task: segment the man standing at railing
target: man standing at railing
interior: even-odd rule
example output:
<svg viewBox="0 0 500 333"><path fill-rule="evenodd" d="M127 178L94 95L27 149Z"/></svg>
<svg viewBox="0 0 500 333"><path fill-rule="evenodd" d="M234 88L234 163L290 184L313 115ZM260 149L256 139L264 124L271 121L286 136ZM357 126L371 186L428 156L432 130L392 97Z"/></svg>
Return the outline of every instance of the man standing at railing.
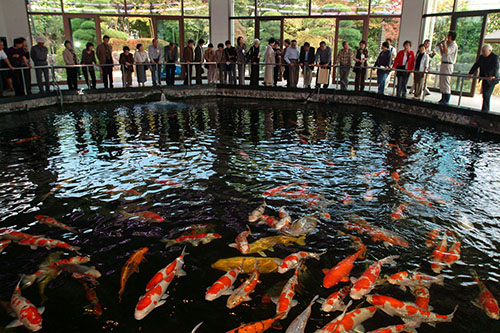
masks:
<svg viewBox="0 0 500 333"><path fill-rule="evenodd" d="M175 43L174 42L170 42L168 46L165 46L164 50L164 54L166 65L166 84L168 85L172 85L172 87L175 83L175 74L176 66L178 58L178 49Z"/></svg>
<svg viewBox="0 0 500 333"><path fill-rule="evenodd" d="M196 84L200 85L202 84L202 80L203 68L201 63L203 62L203 46L205 42L203 39L199 39L201 40L198 40L198 44L194 51L194 60L197 64L195 65L196 71Z"/></svg>
<svg viewBox="0 0 500 333"><path fill-rule="evenodd" d="M320 75L320 71L324 70L328 71L328 76L327 80L329 80L330 66L331 68L332 60L332 51L330 47L326 46L326 42L325 41L321 41L320 43L320 47L317 49L316 54L316 63L318 67L319 65L318 75L317 79L318 79ZM327 83L322 85L324 86L321 88L327 88L329 84Z"/></svg>
<svg viewBox="0 0 500 333"><path fill-rule="evenodd" d="M158 86L156 85L161 86L161 66L162 50L160 46L158 45L159 43L157 38L153 39L153 44L148 47L148 51L149 59L151 63L151 71L152 75L153 87Z"/></svg>
<svg viewBox="0 0 500 333"><path fill-rule="evenodd" d="M493 52L490 44L485 44L482 48L481 54L476 62L472 67L469 73L469 77L473 77L476 73L479 67L479 76L486 79L482 79L482 91L483 97L482 112L489 112L490 108L490 99L493 92L495 86L499 81L500 77L499 72L499 56Z"/></svg>
<svg viewBox="0 0 500 333"><path fill-rule="evenodd" d="M230 41L228 39L225 43L226 48L224 49L226 60L226 68L228 76L227 82L230 84L235 85L236 83L236 71L237 53L236 48L232 46Z"/></svg>
<svg viewBox="0 0 500 333"><path fill-rule="evenodd" d="M354 57L353 51L349 48L349 44L347 41L343 41L342 45L343 47L339 52L337 57L339 66L341 90L345 91L347 89L349 81L349 75L352 64Z"/></svg>
<svg viewBox="0 0 500 333"><path fill-rule="evenodd" d="M290 45L287 49L286 53L284 57L285 62L289 65L289 69L288 86L291 88L296 88L297 86L299 74L299 69L298 62L300 55L296 40L292 40Z"/></svg>
<svg viewBox="0 0 500 333"><path fill-rule="evenodd" d="M441 62L440 73L442 74L440 77L440 92L442 93L442 97L439 103L447 105L449 103L451 95L451 76L445 74L452 74L454 69L454 65L457 59L458 47L455 41L457 35L455 31L449 31L447 36L445 40L437 44L441 55Z"/></svg>
<svg viewBox="0 0 500 333"><path fill-rule="evenodd" d="M35 67L46 67L44 68L37 68L35 69L37 84L39 89L39 93L41 94L50 92L50 84L48 64L47 58L48 56L48 48L44 45L46 41L43 36L37 36L36 39L37 44L31 48L31 59L33 60ZM42 75L46 81L43 82ZM45 91L43 90L45 85Z"/></svg>
<svg viewBox="0 0 500 333"><path fill-rule="evenodd" d="M183 53L183 61L187 64L183 65L184 69L184 85L191 85L192 70L192 66L191 62L193 62L194 56L193 45L194 47L194 40L190 39L188 42L187 46L184 48Z"/></svg>
<svg viewBox="0 0 500 333"><path fill-rule="evenodd" d="M112 50L112 45L109 44L110 37L105 35L103 38L103 42L97 47L96 51L98 60L101 65L108 65L106 66L102 66L101 69L102 77L105 89L109 88L113 88L113 68L112 63L113 65Z"/></svg>
<svg viewBox="0 0 500 333"><path fill-rule="evenodd" d="M251 68L250 77L250 86L258 86L259 84L259 64L261 55L260 50L260 43L259 39L255 39L252 46L251 46L247 55L249 61L251 65L250 70Z"/></svg>
<svg viewBox="0 0 500 333"><path fill-rule="evenodd" d="M310 46L310 44L306 41L301 49L299 58L300 66L303 67L303 86L306 88L311 88L312 72L314 68L315 54L315 48Z"/></svg>
<svg viewBox="0 0 500 333"><path fill-rule="evenodd" d="M24 96L25 94L23 79L22 74L22 69L17 68L30 67L29 63L25 56L25 52L23 48L23 38L16 38L13 42L14 45L7 50L8 59L12 66L17 69L12 71L12 76L13 84L16 96Z"/></svg>
<svg viewBox="0 0 500 333"><path fill-rule="evenodd" d="M9 68L14 71L14 67L11 64L9 60L7 55L3 49L4 45L3 46L3 41L0 40L0 69ZM4 90L3 86L3 82L4 78L7 78L7 75L8 71L0 71L0 97L3 97L3 90Z"/></svg>

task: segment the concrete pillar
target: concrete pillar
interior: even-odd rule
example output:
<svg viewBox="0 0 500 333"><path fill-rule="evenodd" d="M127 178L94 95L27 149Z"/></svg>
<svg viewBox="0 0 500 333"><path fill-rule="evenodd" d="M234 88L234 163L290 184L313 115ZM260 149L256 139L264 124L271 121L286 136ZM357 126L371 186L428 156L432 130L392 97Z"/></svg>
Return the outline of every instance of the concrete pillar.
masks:
<svg viewBox="0 0 500 333"><path fill-rule="evenodd" d="M27 16L25 0L0 0L0 37L7 37L8 47L12 46L12 40L19 37L23 37L28 40L28 44L31 44L31 39L29 33L28 18Z"/></svg>
<svg viewBox="0 0 500 333"><path fill-rule="evenodd" d="M422 21L423 23L422 17L426 0L407 0L403 1L401 22L399 39L398 42L398 50L403 48L403 44L406 39L412 42L412 49L415 50L422 41L421 39Z"/></svg>
<svg viewBox="0 0 500 333"><path fill-rule="evenodd" d="M230 13L230 3L233 0L210 0L210 14L211 18L210 23L210 31L211 37L210 41L215 45L220 42L224 43L224 42L230 38L230 33L229 29L230 25L229 19Z"/></svg>

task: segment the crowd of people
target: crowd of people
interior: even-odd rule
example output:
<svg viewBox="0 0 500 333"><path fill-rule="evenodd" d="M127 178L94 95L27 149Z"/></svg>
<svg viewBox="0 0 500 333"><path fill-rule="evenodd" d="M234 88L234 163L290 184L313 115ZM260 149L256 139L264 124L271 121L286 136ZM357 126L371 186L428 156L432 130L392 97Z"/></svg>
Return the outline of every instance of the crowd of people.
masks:
<svg viewBox="0 0 500 333"><path fill-rule="evenodd" d="M250 68L250 86L259 86L260 66L264 66L264 86L276 86L280 80L285 81L287 87L296 88L299 81L299 72L303 72L303 87L311 88L313 73L316 67L316 87L328 87L332 69L337 67L341 91L347 89L351 69L355 74L354 91L364 91L369 55L366 40L361 40L355 52L345 40L336 56L332 56L332 50L323 40L316 49L307 42L299 47L297 41L286 39L282 49L276 39L270 38L266 47L261 47L260 39L255 39L247 51L243 37L238 37L234 47L229 39L224 44L218 43L216 50L211 42L204 51L205 40L201 39L196 42L190 39L180 54L185 84L191 84L194 75L196 84L202 84L202 75L207 68L207 82L244 85L246 66ZM79 59L70 40L64 43L63 60L66 65L68 89L77 90L80 68L89 89L96 89L96 77L94 65L99 65L104 88L113 88L113 68L119 64L124 87L131 87L134 71L139 86L145 86L147 79L146 71L151 71L152 86L160 86L162 82L162 69L165 69L165 85L174 85L176 67L179 63L179 49L172 41L162 49L157 38L147 49L140 43L133 54L128 46L124 46L117 65L113 59L113 50L109 36L105 36L95 50L93 43L88 42ZM401 50L397 51L390 38L383 42L375 63L377 77L378 93L383 95L388 83L387 79L393 70L397 79L396 96L406 98L408 91L408 81L412 72L414 85L411 90L415 99L420 99L423 94L430 94L423 83L431 61L438 51L441 57L440 70L440 80L441 104L449 104L451 95L451 78L457 58L458 50L455 31L450 31L444 40L436 44L434 50L429 40L419 45L415 54L412 50L412 41L405 41ZM0 79L0 97L3 90L4 77L10 90L14 90L16 95L31 94L31 68L34 63L37 83L40 93L50 92L47 41L42 37L36 37L36 44L29 51L26 39L22 38L15 39L12 47L4 51L0 41L0 58L2 68L9 68ZM487 43L482 49L481 55L471 69L470 76L476 75L478 68L482 81L483 104L482 111L489 111L491 94L499 80L499 58Z"/></svg>

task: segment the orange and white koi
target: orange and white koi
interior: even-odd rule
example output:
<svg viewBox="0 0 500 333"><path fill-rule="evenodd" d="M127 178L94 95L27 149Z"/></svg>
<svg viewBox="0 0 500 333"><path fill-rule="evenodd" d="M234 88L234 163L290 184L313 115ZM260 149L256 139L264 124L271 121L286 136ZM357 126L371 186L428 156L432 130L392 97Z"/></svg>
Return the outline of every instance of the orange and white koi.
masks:
<svg viewBox="0 0 500 333"><path fill-rule="evenodd" d="M256 264L254 269L252 273L249 278L242 283L229 297L226 304L229 309L231 309L246 301L250 301L251 299L249 296L254 290L258 283L260 283L259 278L260 275Z"/></svg>
<svg viewBox="0 0 500 333"><path fill-rule="evenodd" d="M349 295L350 289L351 291L351 286L347 286L333 293L326 298L322 303L321 310L325 312L343 311L347 308L343 301L347 295Z"/></svg>
<svg viewBox="0 0 500 333"><path fill-rule="evenodd" d="M165 249L176 244L187 243L189 243L196 247L201 244L207 244L216 239L219 239L223 237L220 234L216 233L202 233L204 234L185 235L172 240L161 240L166 243Z"/></svg>
<svg viewBox="0 0 500 333"><path fill-rule="evenodd" d="M403 302L397 299L388 296L378 295L366 295L366 301L387 314L391 316L398 316L407 321L411 321L427 323L432 326L437 322L451 322L458 307L458 305L450 315L442 315L419 308L412 303Z"/></svg>
<svg viewBox="0 0 500 333"><path fill-rule="evenodd" d="M1 240L0 243L0 253L2 253L5 249L12 241L10 240Z"/></svg>
<svg viewBox="0 0 500 333"><path fill-rule="evenodd" d="M140 297L138 302L135 308L134 318L137 320L141 320L145 317L154 309L164 304L168 294L165 294L168 287L175 277L175 273L170 273L158 283L148 290L144 295Z"/></svg>
<svg viewBox="0 0 500 333"><path fill-rule="evenodd" d="M418 188L420 189L416 189L416 190L421 192L425 197L437 203L437 204L444 205L446 204L446 201L439 196L438 195L426 190L422 189Z"/></svg>
<svg viewBox="0 0 500 333"><path fill-rule="evenodd" d="M237 153L245 159L248 159L249 157L249 155L245 152L242 150L241 150Z"/></svg>
<svg viewBox="0 0 500 333"><path fill-rule="evenodd" d="M323 281L323 287L330 288L342 281L348 281L348 277L351 271L354 266L354 263L358 258L366 249L366 247L359 250L354 254L344 259L335 266L329 270L327 269L323 269L323 273L325 274Z"/></svg>
<svg viewBox="0 0 500 333"><path fill-rule="evenodd" d="M457 186L461 186L461 183L460 183L454 179L450 177L444 176L442 176L442 178L452 183Z"/></svg>
<svg viewBox="0 0 500 333"><path fill-rule="evenodd" d="M31 331L39 331L42 327L42 319L41 315L44 311L44 307L37 308L27 299L21 294L20 286L21 278L16 286L10 301L10 306L17 319L16 319L6 326L6 328L12 328L20 326L24 326Z"/></svg>
<svg viewBox="0 0 500 333"><path fill-rule="evenodd" d="M476 283L478 284L480 291L478 298L474 301L472 301L472 304L483 310L487 315L489 317L496 320L500 320L500 311L498 303L491 292L487 288L484 283L480 280L478 275L475 270L471 269L471 273Z"/></svg>
<svg viewBox="0 0 500 333"><path fill-rule="evenodd" d="M400 189L400 190L408 196L414 199L419 203L431 208L434 207L433 205L428 199L423 196L422 196L410 191L407 189L401 186L396 184L396 188Z"/></svg>
<svg viewBox="0 0 500 333"><path fill-rule="evenodd" d="M406 203L402 203L397 207L391 215L391 219L395 221L403 218L403 212L407 209L407 205Z"/></svg>
<svg viewBox="0 0 500 333"><path fill-rule="evenodd" d="M76 264L63 264L58 266L58 270L65 271L71 273L74 278L84 278L92 280L92 279L96 279L101 277L101 273L93 266L90 267L82 265Z"/></svg>
<svg viewBox="0 0 500 333"><path fill-rule="evenodd" d="M32 238L36 236L29 234L28 234L9 228L0 228L0 239L4 239L13 241L14 242L18 242L22 240Z"/></svg>
<svg viewBox="0 0 500 333"><path fill-rule="evenodd" d="M331 168L334 168L335 166L335 165L332 161L328 160L324 162Z"/></svg>
<svg viewBox="0 0 500 333"><path fill-rule="evenodd" d="M172 180L165 180L153 178L150 179L156 183L161 184L165 186L178 187L176 188L183 187L183 185L182 184ZM138 194L140 194L139 192Z"/></svg>
<svg viewBox="0 0 500 333"><path fill-rule="evenodd" d="M360 224L356 223L346 222L344 226L347 229L351 231L355 231L361 234L366 234L371 237L374 242L382 241L385 246L390 246L395 245L404 247L408 247L409 243L404 239L393 232L366 224Z"/></svg>
<svg viewBox="0 0 500 333"><path fill-rule="evenodd" d="M159 223L164 222L164 218L158 214L150 211L140 211L142 212L137 212L130 214L133 216L137 217L146 221L150 223Z"/></svg>
<svg viewBox="0 0 500 333"><path fill-rule="evenodd" d="M276 229L280 230L284 228L288 228L289 227L292 220L290 216L287 211L286 211L284 206L281 206L279 210L279 215L280 219L277 225L276 224Z"/></svg>
<svg viewBox="0 0 500 333"><path fill-rule="evenodd" d="M324 198L323 196L319 194L309 193L305 193L305 192L301 190L293 192L289 191L283 191L279 192L274 196L278 196L295 199L296 198L303 198L316 199L320 200Z"/></svg>
<svg viewBox="0 0 500 333"><path fill-rule="evenodd" d="M415 301L414 302L417 307L419 307L425 310L429 310L430 295L429 291L426 287L420 286L418 287L411 287L410 289L412 293L415 297Z"/></svg>
<svg viewBox="0 0 500 333"><path fill-rule="evenodd" d="M275 218L271 216L267 215L262 215L260 218L259 222L256 224L266 224L270 227L276 229L277 229L277 227L279 222L280 221Z"/></svg>
<svg viewBox="0 0 500 333"><path fill-rule="evenodd" d="M436 245L437 239L438 238L440 234L440 230L435 228L428 233L428 234L426 238L425 243L427 247L432 247Z"/></svg>
<svg viewBox="0 0 500 333"><path fill-rule="evenodd" d="M166 266L158 271L150 280L146 286L146 291L148 291L158 284L162 281L166 279L168 275L173 274L180 277L186 275L186 272L182 268L184 264L184 258L187 254L185 251L186 247L185 246L180 255L176 259Z"/></svg>
<svg viewBox="0 0 500 333"><path fill-rule="evenodd" d="M303 261L309 258L313 258L317 260L319 260L321 255L325 253L316 253L300 251L301 252L294 253L290 255L283 259L283 260L278 268L278 273L282 274L292 269L294 269L298 267L301 261Z"/></svg>
<svg viewBox="0 0 500 333"><path fill-rule="evenodd" d="M144 256L147 251L148 253L149 247L145 247L138 250L128 258L125 264L122 269L120 281L120 289L118 293L119 297L119 301L121 302L123 293L125 289L126 284L130 276L134 273L139 272L139 266L141 262L145 260Z"/></svg>
<svg viewBox="0 0 500 333"><path fill-rule="evenodd" d="M291 308L298 304L297 300L292 300L295 295L295 291L298 284L298 274L301 267L297 267L294 274L287 282L284 286L282 290L278 299L274 300L276 304L276 313L279 314L283 313L284 315L280 318L282 319L286 318Z"/></svg>
<svg viewBox="0 0 500 333"><path fill-rule="evenodd" d="M9 144L16 144L23 143L39 139L42 137L40 136L35 136L26 138L21 139L17 139L19 140L9 142Z"/></svg>
<svg viewBox="0 0 500 333"><path fill-rule="evenodd" d="M223 295L231 295L233 292L233 286L239 274L240 274L242 270L241 266L231 270L218 279L212 286L208 288L205 294L205 299L208 301L212 301Z"/></svg>
<svg viewBox="0 0 500 333"><path fill-rule="evenodd" d="M373 192L370 190L368 190L365 194L363 198L363 199L365 202L369 202L373 200L374 196Z"/></svg>
<svg viewBox="0 0 500 333"><path fill-rule="evenodd" d="M396 171L395 171L390 174L392 175L390 175L392 179L396 182L400 181L399 180L399 173Z"/></svg>
<svg viewBox="0 0 500 333"><path fill-rule="evenodd" d="M434 273L435 273L439 274L444 267L444 260L447 248L447 237L446 233L445 233L441 242L440 245L435 248L431 256L432 261L431 262L431 267Z"/></svg>
<svg viewBox="0 0 500 333"><path fill-rule="evenodd" d="M410 322L406 324L400 324L381 328L368 332L369 333L395 333L404 332L413 333L417 333L417 331L415 328L420 326L420 323L414 322Z"/></svg>
<svg viewBox="0 0 500 333"><path fill-rule="evenodd" d="M294 320L288 327L285 333L304 333L308 321L311 313L311 309L314 304L319 297L317 294L311 301L309 305L304 309L302 313L297 316Z"/></svg>
<svg viewBox="0 0 500 333"><path fill-rule="evenodd" d="M404 157L405 155L403 151L402 150L399 145L396 145L396 154L401 157Z"/></svg>
<svg viewBox="0 0 500 333"><path fill-rule="evenodd" d="M390 284L395 285L399 285L402 290L405 291L406 287L410 287L414 288L419 287L423 287L430 288L431 284L436 284L442 286L444 285L444 276L441 275L435 276L426 275L426 274L415 271L404 271L393 274L386 279Z"/></svg>
<svg viewBox="0 0 500 333"><path fill-rule="evenodd" d="M260 206L251 212L249 216L248 221L252 223L257 221L260 220L263 215L264 212L267 205L265 201L260 205Z"/></svg>
<svg viewBox="0 0 500 333"><path fill-rule="evenodd" d="M342 200L341 200L344 205L348 205L354 202L352 199L352 198L349 194L344 192L344 196L343 196Z"/></svg>
<svg viewBox="0 0 500 333"><path fill-rule="evenodd" d="M264 332L270 328L281 329L281 324L280 326L279 321L284 314L279 314L274 317L269 319L264 320L241 325L237 328L236 328L225 333L260 333Z"/></svg>
<svg viewBox="0 0 500 333"><path fill-rule="evenodd" d="M286 188L294 186L299 185L299 182L295 182L290 184L278 186L267 190L263 193L263 196L273 196L280 192ZM255 221L251 221L249 222L253 222Z"/></svg>
<svg viewBox="0 0 500 333"><path fill-rule="evenodd" d="M62 272L61 265L77 265L87 263L91 260L88 256L77 256L66 259L62 259L47 265L41 265L38 271L33 274L28 275L24 275L21 284L23 288L29 287L37 280L41 281L47 276L51 275L55 278Z"/></svg>
<svg viewBox="0 0 500 333"><path fill-rule="evenodd" d="M89 304L91 305L85 306L85 309L86 313L92 314L98 317L100 317L101 316L103 312L103 308L98 299L95 285L92 284L83 279L79 279L79 281L84 287L86 291L86 296L87 300L91 303Z"/></svg>
<svg viewBox="0 0 500 333"><path fill-rule="evenodd" d="M378 177L385 174L389 173L389 172L385 170L380 170L382 171L374 172L362 175L362 177L369 178Z"/></svg>
<svg viewBox="0 0 500 333"><path fill-rule="evenodd" d="M443 260L444 264L445 264L449 267L459 260L460 260L461 252L461 242L457 240L455 236L453 235L454 240L454 244L450 247L450 249L445 252Z"/></svg>
<svg viewBox="0 0 500 333"><path fill-rule="evenodd" d="M382 265L387 264L396 264L395 259L399 258L399 256L389 256L372 264L361 276L359 279L351 278L353 285L350 291L350 297L355 300L358 300L368 294L373 290L375 286L381 271Z"/></svg>
<svg viewBox="0 0 500 333"><path fill-rule="evenodd" d="M251 233L251 229L247 226L247 231L244 231L237 235L237 236L234 243L229 244L229 247L232 247L237 249L243 254L247 254L249 250L249 244L247 238Z"/></svg>
<svg viewBox="0 0 500 333"><path fill-rule="evenodd" d="M44 247L47 249L57 248L61 248L78 253L80 247L72 246L65 242L53 239L46 238L41 236L35 236L23 239L18 242L18 245L28 246L35 251L39 247Z"/></svg>
<svg viewBox="0 0 500 333"><path fill-rule="evenodd" d="M357 326L361 325L365 321L373 317L377 310L377 308L373 306L369 307L359 308L344 314L344 313L335 318L320 330L317 330L316 333L322 333L333 332L337 333L346 332L351 332Z"/></svg>
<svg viewBox="0 0 500 333"><path fill-rule="evenodd" d="M52 227L56 227L74 233L75 231L73 227L70 227L58 221L51 217L44 215L36 215L35 217L38 221L40 223L46 224Z"/></svg>

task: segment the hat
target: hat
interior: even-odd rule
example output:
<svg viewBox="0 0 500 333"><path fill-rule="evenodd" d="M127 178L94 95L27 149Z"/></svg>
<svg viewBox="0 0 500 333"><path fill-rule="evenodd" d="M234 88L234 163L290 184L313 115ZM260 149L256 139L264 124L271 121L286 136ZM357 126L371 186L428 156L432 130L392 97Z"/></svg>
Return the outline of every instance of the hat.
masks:
<svg viewBox="0 0 500 333"><path fill-rule="evenodd" d="M40 36L36 37L36 42L39 43L45 43L46 41L46 40L43 36Z"/></svg>
<svg viewBox="0 0 500 333"><path fill-rule="evenodd" d="M256 40L255 38L253 43L255 44L256 43L260 43L260 40L256 38Z"/></svg>

